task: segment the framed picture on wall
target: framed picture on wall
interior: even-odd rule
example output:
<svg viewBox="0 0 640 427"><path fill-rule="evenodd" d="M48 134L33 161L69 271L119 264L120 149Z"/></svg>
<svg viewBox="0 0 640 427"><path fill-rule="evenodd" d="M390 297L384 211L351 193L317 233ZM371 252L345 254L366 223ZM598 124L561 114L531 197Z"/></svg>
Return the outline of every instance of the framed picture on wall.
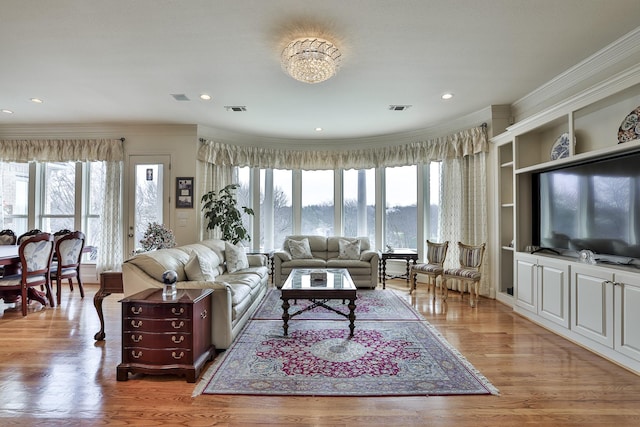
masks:
<svg viewBox="0 0 640 427"><path fill-rule="evenodd" d="M193 208L193 201L194 179L193 177L176 177L176 208Z"/></svg>

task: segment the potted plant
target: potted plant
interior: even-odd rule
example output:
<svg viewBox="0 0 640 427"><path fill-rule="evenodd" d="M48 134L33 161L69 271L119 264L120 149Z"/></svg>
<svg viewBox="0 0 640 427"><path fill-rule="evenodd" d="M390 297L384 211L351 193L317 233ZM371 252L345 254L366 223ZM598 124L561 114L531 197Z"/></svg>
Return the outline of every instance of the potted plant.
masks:
<svg viewBox="0 0 640 427"><path fill-rule="evenodd" d="M159 249L168 248L172 248L176 246L175 238L172 231L163 225L156 222L152 222L148 224L147 229L144 234L142 239L140 240L141 248L140 252L144 252Z"/></svg>
<svg viewBox="0 0 640 427"><path fill-rule="evenodd" d="M206 226L208 230L219 229L222 239L236 245L242 241L250 241L251 237L242 222L242 213L249 215L254 215L253 209L244 206L238 207L235 192L240 186L239 184L229 184L217 192L213 190L203 195L201 201L203 204L202 209L206 222Z"/></svg>

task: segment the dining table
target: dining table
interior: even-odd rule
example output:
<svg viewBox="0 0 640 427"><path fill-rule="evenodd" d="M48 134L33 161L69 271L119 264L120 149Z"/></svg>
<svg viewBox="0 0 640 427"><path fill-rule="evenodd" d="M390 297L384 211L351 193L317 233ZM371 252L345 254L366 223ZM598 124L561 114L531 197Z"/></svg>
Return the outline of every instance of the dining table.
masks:
<svg viewBox="0 0 640 427"><path fill-rule="evenodd" d="M19 273L20 269L19 245L0 245L0 264L3 268L3 277ZM33 288L28 288L29 295L29 299L35 300L39 302L44 306L46 305L47 299L45 294ZM5 304L9 296L0 294L0 297L4 296ZM19 290L15 292L19 295Z"/></svg>

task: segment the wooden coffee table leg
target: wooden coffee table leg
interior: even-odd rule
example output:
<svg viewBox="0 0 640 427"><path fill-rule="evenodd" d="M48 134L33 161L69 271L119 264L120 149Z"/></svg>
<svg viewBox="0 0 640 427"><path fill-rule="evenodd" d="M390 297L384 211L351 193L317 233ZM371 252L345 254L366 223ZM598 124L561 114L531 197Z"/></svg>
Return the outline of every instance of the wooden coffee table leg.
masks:
<svg viewBox="0 0 640 427"><path fill-rule="evenodd" d="M356 318L355 314L355 310L356 306L355 303L355 299L351 299L350 298L348 307L349 309L349 314L348 318L350 322L349 329L350 329L350 333L349 338L353 337L354 333L355 325L354 323Z"/></svg>
<svg viewBox="0 0 640 427"><path fill-rule="evenodd" d="M288 335L288 321L290 317L288 311L288 310L290 306L288 299L282 298L283 302L282 306L283 310L283 317L282 315L283 323L283 335L286 336Z"/></svg>

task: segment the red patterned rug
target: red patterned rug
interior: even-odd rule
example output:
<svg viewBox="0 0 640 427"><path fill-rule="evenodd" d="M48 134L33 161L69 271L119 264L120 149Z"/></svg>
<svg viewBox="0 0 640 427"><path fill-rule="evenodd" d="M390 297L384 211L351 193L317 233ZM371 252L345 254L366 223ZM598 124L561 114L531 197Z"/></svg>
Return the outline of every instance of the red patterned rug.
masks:
<svg viewBox="0 0 640 427"><path fill-rule="evenodd" d="M283 337L282 320L252 320L228 350L220 355L204 375L194 395L205 394L353 396L452 395L498 394L498 390L481 374L426 321L357 321L353 338L349 339L348 322L304 320L293 319L289 326L289 336Z"/></svg>

